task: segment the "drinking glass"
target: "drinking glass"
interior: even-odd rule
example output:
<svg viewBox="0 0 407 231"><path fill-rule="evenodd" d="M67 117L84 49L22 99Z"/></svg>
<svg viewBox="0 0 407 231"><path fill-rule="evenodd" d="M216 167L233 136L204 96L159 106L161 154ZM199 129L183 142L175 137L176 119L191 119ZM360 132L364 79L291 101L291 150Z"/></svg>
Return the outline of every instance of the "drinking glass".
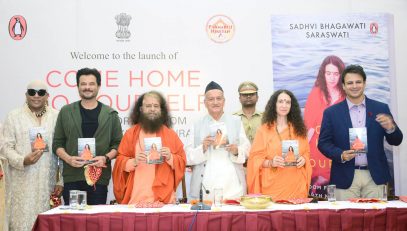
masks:
<svg viewBox="0 0 407 231"><path fill-rule="evenodd" d="M216 207L220 207L222 206L223 196L223 189L221 188L215 188L214 191L214 206Z"/></svg>
<svg viewBox="0 0 407 231"><path fill-rule="evenodd" d="M336 189L336 185L328 185L327 188L327 193L328 201L331 202L335 202L336 200L335 193Z"/></svg>
<svg viewBox="0 0 407 231"><path fill-rule="evenodd" d="M387 189L388 191L387 184L384 184L383 187L382 195L381 199L382 201L386 201L388 200L387 196L388 198L388 193Z"/></svg>
<svg viewBox="0 0 407 231"><path fill-rule="evenodd" d="M77 209L78 203L78 194L79 190L70 190L69 193L70 193L69 200L69 205L71 209Z"/></svg>
<svg viewBox="0 0 407 231"><path fill-rule="evenodd" d="M82 210L86 208L87 204L87 192L85 191L79 191L78 194L78 209Z"/></svg>

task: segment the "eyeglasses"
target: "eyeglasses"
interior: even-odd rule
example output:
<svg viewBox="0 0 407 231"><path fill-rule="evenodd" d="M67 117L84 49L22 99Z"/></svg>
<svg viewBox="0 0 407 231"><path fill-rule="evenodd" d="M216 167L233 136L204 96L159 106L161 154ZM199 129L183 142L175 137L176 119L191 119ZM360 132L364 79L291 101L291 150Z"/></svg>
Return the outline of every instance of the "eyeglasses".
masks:
<svg viewBox="0 0 407 231"><path fill-rule="evenodd" d="M43 96L48 92L44 89L34 90L36 89L28 89L27 92L28 95L31 96L35 96L37 94L42 97Z"/></svg>

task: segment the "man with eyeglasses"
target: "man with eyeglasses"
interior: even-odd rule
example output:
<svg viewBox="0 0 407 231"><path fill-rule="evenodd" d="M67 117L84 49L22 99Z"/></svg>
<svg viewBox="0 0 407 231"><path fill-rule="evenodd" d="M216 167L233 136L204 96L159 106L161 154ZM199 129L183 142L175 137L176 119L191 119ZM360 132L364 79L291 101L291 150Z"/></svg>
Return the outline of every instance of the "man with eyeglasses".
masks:
<svg viewBox="0 0 407 231"><path fill-rule="evenodd" d="M208 113L195 122L191 131L191 135L186 146L187 158L187 165L192 165L192 172L190 192L190 199L199 199L200 189L205 188L203 198L213 200L213 197L215 189L222 189L223 193L223 198L238 198L247 193L246 181L243 164L246 160L250 147L250 143L245 134L242 123L239 117L232 115L224 114L224 107L225 101L223 89L220 85L212 81L206 86L204 103Z"/></svg>
<svg viewBox="0 0 407 231"><path fill-rule="evenodd" d="M50 207L50 196L52 193L59 196L62 191L62 181L57 182L57 177L58 161L56 156L51 154L51 150L53 137L52 137L58 114L58 111L48 106L48 97L47 86L43 81L35 80L28 84L25 94L26 98L26 104L22 107L13 110L7 115L3 129L3 143L0 154L8 161L8 168L4 173L3 177L7 179L6 184L6 213L8 216L8 220L5 225L9 230L31 230L32 227L38 214L47 211ZM40 149L36 149L33 145L36 135L40 132L46 145Z"/></svg>
<svg viewBox="0 0 407 231"><path fill-rule="evenodd" d="M77 86L81 100L62 107L56 124L54 137L53 150L64 162L63 170L64 186L63 197L66 205L69 201L70 190L78 190L87 192L87 203L91 205L102 204L106 204L107 196L107 188L111 175L111 160L116 157L118 147L122 137L122 130L117 111L102 103L97 100L97 96L101 85L101 77L99 71L95 69L84 68L77 71L76 78ZM87 161L78 155L86 144L92 144L96 148L92 148L94 157Z"/></svg>
<svg viewBox="0 0 407 231"><path fill-rule="evenodd" d="M238 111L233 114L239 116L240 116L244 127L245 133L251 144L253 142L257 129L261 125L262 113L256 110L256 106L258 99L258 88L256 84L249 81L247 81L240 84L238 88L239 98L242 108Z"/></svg>

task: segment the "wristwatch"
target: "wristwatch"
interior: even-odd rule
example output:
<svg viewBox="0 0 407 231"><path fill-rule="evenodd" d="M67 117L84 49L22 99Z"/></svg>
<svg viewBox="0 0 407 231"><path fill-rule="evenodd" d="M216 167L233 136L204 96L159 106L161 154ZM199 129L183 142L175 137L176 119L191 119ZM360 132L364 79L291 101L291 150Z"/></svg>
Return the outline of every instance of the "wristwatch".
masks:
<svg viewBox="0 0 407 231"><path fill-rule="evenodd" d="M111 163L111 159L106 155L104 156L106 160L106 162L104 163L109 164Z"/></svg>

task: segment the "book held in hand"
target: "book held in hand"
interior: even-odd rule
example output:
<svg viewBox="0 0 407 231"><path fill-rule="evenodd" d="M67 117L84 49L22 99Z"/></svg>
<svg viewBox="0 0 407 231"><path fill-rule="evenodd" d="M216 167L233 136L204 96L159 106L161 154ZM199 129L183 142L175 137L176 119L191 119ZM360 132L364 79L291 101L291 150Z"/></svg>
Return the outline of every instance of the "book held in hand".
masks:
<svg viewBox="0 0 407 231"><path fill-rule="evenodd" d="M366 154L367 152L367 132L366 127L362 127L360 128L349 128L349 133L350 149L355 151L355 153L360 154Z"/></svg>
<svg viewBox="0 0 407 231"><path fill-rule="evenodd" d="M227 129L225 123L223 122L218 122L210 125L210 136L214 138L214 142L213 147L214 149L223 148L228 144L229 144L227 133Z"/></svg>
<svg viewBox="0 0 407 231"><path fill-rule="evenodd" d="M282 157L284 158L285 162L285 166L296 166L297 164L297 160L299 157L299 145L298 140L283 140L282 143Z"/></svg>
<svg viewBox="0 0 407 231"><path fill-rule="evenodd" d="M161 154L160 151L162 147L161 137L152 137L150 138L144 138L144 147L145 153L147 156L147 164L161 164L164 162L164 158Z"/></svg>
<svg viewBox="0 0 407 231"><path fill-rule="evenodd" d="M90 160L96 156L96 149L95 138L78 138L78 156L83 158L86 162L86 164L89 164L94 162Z"/></svg>
<svg viewBox="0 0 407 231"><path fill-rule="evenodd" d="M49 147L47 137L47 133L44 127L33 127L29 129L29 135L31 147L32 151L39 150L44 150L42 151L47 152L49 151Z"/></svg>

